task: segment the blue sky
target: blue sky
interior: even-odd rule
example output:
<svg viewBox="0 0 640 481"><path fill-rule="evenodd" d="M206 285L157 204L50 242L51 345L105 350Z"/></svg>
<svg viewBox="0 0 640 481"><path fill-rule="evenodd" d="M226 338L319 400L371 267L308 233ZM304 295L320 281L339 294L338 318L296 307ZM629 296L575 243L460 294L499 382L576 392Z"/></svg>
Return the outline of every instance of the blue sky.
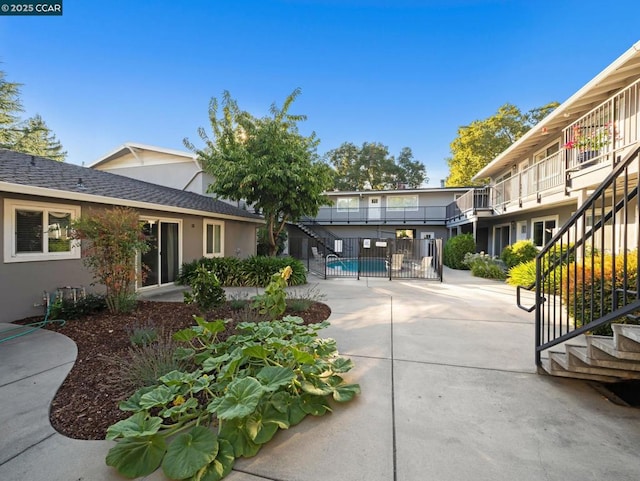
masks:
<svg viewBox="0 0 640 481"><path fill-rule="evenodd" d="M382 142L395 155L407 145L426 166L431 186L438 186L448 171L445 160L458 127L491 115L506 101L526 110L568 97L640 39L638 1L533 1L465 0L440 1L396 0L283 0L229 1L65 0L62 17L0 17L0 61L9 81L21 82L25 116L40 113L68 152L68 162L89 164L127 140L183 150L182 138L188 137L198 145L197 127L208 127L208 102L228 89L242 108L258 116L265 115L273 102L279 103L298 86L303 90L291 111L309 116L300 130L318 133L321 154L346 142Z"/></svg>

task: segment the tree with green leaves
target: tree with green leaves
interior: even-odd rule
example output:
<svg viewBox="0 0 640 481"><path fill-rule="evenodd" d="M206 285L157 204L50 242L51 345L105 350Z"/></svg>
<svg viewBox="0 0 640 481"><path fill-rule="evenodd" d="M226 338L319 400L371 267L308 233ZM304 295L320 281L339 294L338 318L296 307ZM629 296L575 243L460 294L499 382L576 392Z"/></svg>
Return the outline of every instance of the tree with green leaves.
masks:
<svg viewBox="0 0 640 481"><path fill-rule="evenodd" d="M20 97L20 90L21 84L7 81L4 72L0 70L0 147L16 151L45 157L64 162L67 154L60 143L39 114L22 122L18 114L24 110Z"/></svg>
<svg viewBox="0 0 640 481"><path fill-rule="evenodd" d="M220 103L215 98L210 102L209 115L213 137L209 138L204 129L200 128L198 132L206 147L198 149L186 138L184 142L187 147L196 153L205 171L214 176L214 181L209 187L209 191L232 200L245 200L265 215L269 255L275 255L277 248L277 240L288 221L296 221L304 216L315 216L320 206L329 202L323 192L332 186L331 169L318 158L316 151L319 142L314 132L308 136L300 134L297 126L299 122L306 120L306 116L289 114L291 106L301 91L297 88L285 100L281 109L272 103L269 116L258 118L241 109L228 91L224 92Z"/></svg>
<svg viewBox="0 0 640 481"><path fill-rule="evenodd" d="M451 155L447 160L449 167L449 175L445 184L450 187L459 186L481 185L487 183L487 179L476 182L471 181L472 177L551 112L559 105L556 101L545 105L523 113L518 107L507 103L500 107L495 114L485 119L473 121L470 125L459 127L457 137L450 143Z"/></svg>
<svg viewBox="0 0 640 481"><path fill-rule="evenodd" d="M428 181L424 165L420 162L413 159L413 154L410 148L406 147L402 149L397 162L395 158L389 154L388 147L380 143L374 143L364 142L360 148L349 142L345 142L339 147L328 152L325 157L326 161L335 171L335 177L334 188L340 190L362 190L367 189L378 190L399 188L403 186L414 188L419 187L423 182Z"/></svg>

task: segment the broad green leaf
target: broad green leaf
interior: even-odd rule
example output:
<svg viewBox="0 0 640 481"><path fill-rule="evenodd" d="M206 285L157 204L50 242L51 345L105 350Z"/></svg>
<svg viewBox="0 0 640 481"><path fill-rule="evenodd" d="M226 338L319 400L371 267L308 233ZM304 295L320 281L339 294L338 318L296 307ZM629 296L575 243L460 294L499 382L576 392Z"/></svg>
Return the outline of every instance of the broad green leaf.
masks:
<svg viewBox="0 0 640 481"><path fill-rule="evenodd" d="M297 396L290 405L288 413L290 426L296 425L302 421L306 416L307 414L303 408L303 402L301 398Z"/></svg>
<svg viewBox="0 0 640 481"><path fill-rule="evenodd" d="M267 423L272 423L276 424L279 428L284 429L288 429L290 426L289 414L288 409L283 412L279 411L271 402L267 402L262 410L262 414L263 422Z"/></svg>
<svg viewBox="0 0 640 481"><path fill-rule="evenodd" d="M180 385L184 383L186 379L186 375L178 370L175 370L170 372L159 378L159 381L166 385Z"/></svg>
<svg viewBox="0 0 640 481"><path fill-rule="evenodd" d="M274 423L270 423L265 421L261 413L255 412L246 419L245 424L245 430L250 439L257 444L263 444L269 441L274 436L278 429L278 425Z"/></svg>
<svg viewBox="0 0 640 481"><path fill-rule="evenodd" d="M201 391L210 386L212 379L208 377L205 373L204 375L196 379L195 383L193 383L191 391L194 393L197 393Z"/></svg>
<svg viewBox="0 0 640 481"><path fill-rule="evenodd" d="M292 347L291 351L293 354L294 358L298 363L303 364L313 364L315 360L313 355L305 351L300 350Z"/></svg>
<svg viewBox="0 0 640 481"><path fill-rule="evenodd" d="M281 413L288 413L289 406L292 402L292 396L288 392L284 391L280 391L273 394L269 400L270 404L278 411Z"/></svg>
<svg viewBox="0 0 640 481"><path fill-rule="evenodd" d="M120 474L129 478L136 478L149 475L159 467L166 452L166 444L164 439L160 434L147 437L139 438L127 438L119 442L113 447L109 451L106 458L106 464L117 469Z"/></svg>
<svg viewBox="0 0 640 481"><path fill-rule="evenodd" d="M346 402L351 400L355 395L360 393L360 388L359 384L347 384L336 387L333 393L333 399L338 402Z"/></svg>
<svg viewBox="0 0 640 481"><path fill-rule="evenodd" d="M218 320L211 322L207 322L201 317L196 316L195 319L198 325L210 332L212 334L216 334L225 331L225 324L224 320Z"/></svg>
<svg viewBox="0 0 640 481"><path fill-rule="evenodd" d="M173 334L173 339L177 341L182 341L187 342L193 339L198 336L198 333L196 332L191 328L187 328L180 330Z"/></svg>
<svg viewBox="0 0 640 481"><path fill-rule="evenodd" d="M219 437L228 441L232 445L234 452L235 458L244 457L251 457L255 455L259 452L261 446L253 442L248 436L241 421L224 421L219 436Z"/></svg>
<svg viewBox="0 0 640 481"><path fill-rule="evenodd" d="M205 372L209 372L219 368L219 366L230 359L232 357L227 353L223 354L223 355L215 357L209 357L202 362L202 367Z"/></svg>
<svg viewBox="0 0 640 481"><path fill-rule="evenodd" d="M228 385L227 390L221 402L216 409L217 416L221 419L227 419L241 418L249 415L255 410L265 390L258 380L250 377L241 379L237 379L233 381Z"/></svg>
<svg viewBox="0 0 640 481"><path fill-rule="evenodd" d="M275 391L282 386L285 386L291 383L296 376L295 372L291 369L286 367L266 366L259 371L256 377L261 381L266 390L271 392Z"/></svg>
<svg viewBox="0 0 640 481"><path fill-rule="evenodd" d="M317 396L325 396L330 394L333 392L334 388L326 383L319 379L314 379L313 382L307 381L302 381L301 385L301 389L305 392Z"/></svg>
<svg viewBox="0 0 640 481"><path fill-rule="evenodd" d="M328 411L332 411L325 397L318 396L307 394L303 394L300 398L301 403L301 407L304 412L316 416L320 416L324 415Z"/></svg>
<svg viewBox="0 0 640 481"><path fill-rule="evenodd" d="M341 357L336 359L331 363L331 367L334 372L339 373L344 373L350 371L354 366L354 362L350 359Z"/></svg>
<svg viewBox="0 0 640 481"><path fill-rule="evenodd" d="M245 356L257 358L261 359L265 359L269 355L269 351L261 345L254 345L252 346L248 346L243 349L243 353Z"/></svg>
<svg viewBox="0 0 640 481"><path fill-rule="evenodd" d="M140 401L140 406L146 409L157 407L164 406L173 400L178 390L178 386L170 386L161 385L157 387L141 396Z"/></svg>
<svg viewBox="0 0 640 481"><path fill-rule="evenodd" d="M297 316L286 316L282 318L282 322L285 323L289 323L297 325L303 325L304 321L301 317Z"/></svg>
<svg viewBox="0 0 640 481"><path fill-rule="evenodd" d="M120 421L110 426L107 430L106 439L109 440L113 440L119 437L141 437L153 435L159 431L162 423L162 419L158 417L149 417L143 412L139 412L126 419Z"/></svg>
<svg viewBox="0 0 640 481"><path fill-rule="evenodd" d="M180 360L187 360L192 359L196 352L193 348L179 347L177 347L174 352L174 355L175 359Z"/></svg>
<svg viewBox="0 0 640 481"><path fill-rule="evenodd" d="M222 397L216 397L211 400L207 406L206 410L211 413L215 413L220 405L222 403L223 399Z"/></svg>
<svg viewBox="0 0 640 481"><path fill-rule="evenodd" d="M180 414L196 408L198 407L198 400L195 398L188 398L184 403L172 406L171 408L163 410L160 415L165 418L171 417L177 414Z"/></svg>
<svg viewBox="0 0 640 481"><path fill-rule="evenodd" d="M255 333L256 337L256 338L264 340L268 338L273 335L274 331L272 327L267 325L265 326L263 325L258 328Z"/></svg>
<svg viewBox="0 0 640 481"><path fill-rule="evenodd" d="M145 409L140 406L140 400L143 395L155 389L155 386L148 386L137 390L131 397L126 400L119 403L119 409L123 411L140 411L141 409Z"/></svg>
<svg viewBox="0 0 640 481"><path fill-rule="evenodd" d="M337 354L337 345L334 339L323 338L325 339L318 339L316 343L315 351L318 356L325 358L329 358Z"/></svg>
<svg viewBox="0 0 640 481"><path fill-rule="evenodd" d="M193 479L193 481L218 481L222 479L230 473L234 465L235 461L234 450L232 445L227 440L219 438L219 449L215 460L207 466L202 469Z"/></svg>
<svg viewBox="0 0 640 481"><path fill-rule="evenodd" d="M178 435L173 441L168 448L162 464L163 471L170 479L183 479L194 475L202 468L214 460L218 451L218 442L216 434L209 429L203 426L195 426L189 432Z"/></svg>

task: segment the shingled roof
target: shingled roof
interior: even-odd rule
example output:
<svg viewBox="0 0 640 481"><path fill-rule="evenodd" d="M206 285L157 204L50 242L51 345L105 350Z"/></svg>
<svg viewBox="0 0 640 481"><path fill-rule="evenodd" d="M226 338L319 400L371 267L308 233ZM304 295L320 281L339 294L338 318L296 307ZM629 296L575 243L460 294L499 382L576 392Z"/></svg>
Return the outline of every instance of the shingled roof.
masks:
<svg viewBox="0 0 640 481"><path fill-rule="evenodd" d="M162 210L163 206L248 219L254 221L262 220L260 216L207 196L158 185L106 172L4 149L0 149L0 182L20 186L48 189L58 198L62 192L66 198L91 201L88 197L96 196L95 202L103 202L112 198L115 205L128 204L124 201L148 204L148 208L152 208ZM0 191L8 189L0 185Z"/></svg>

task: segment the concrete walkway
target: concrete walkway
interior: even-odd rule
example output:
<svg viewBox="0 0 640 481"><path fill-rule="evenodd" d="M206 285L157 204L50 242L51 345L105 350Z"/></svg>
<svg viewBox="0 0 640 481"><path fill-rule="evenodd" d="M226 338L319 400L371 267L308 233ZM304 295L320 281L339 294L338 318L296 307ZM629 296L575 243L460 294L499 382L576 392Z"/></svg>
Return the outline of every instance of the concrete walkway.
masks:
<svg viewBox="0 0 640 481"><path fill-rule="evenodd" d="M294 428L279 433L255 458L238 460L228 481L353 481L482 480L637 481L640 477L640 410L613 405L585 383L536 375L533 360L533 315L516 308L513 289L501 283L474 278L465 272L445 271L445 282L362 279L309 280L325 293L332 309L331 326L323 335L335 338L342 354L351 357L357 365L348 378L361 384L362 394L353 402L338 406L334 412L320 419L309 418ZM48 331L41 331L0 344L0 481L97 481L122 479L103 463L111 442L71 440L55 432L48 423L48 406L56 390L72 366L76 346L65 337ZM163 298L181 300L180 294L167 292ZM156 481L165 479L159 471L146 479Z"/></svg>

